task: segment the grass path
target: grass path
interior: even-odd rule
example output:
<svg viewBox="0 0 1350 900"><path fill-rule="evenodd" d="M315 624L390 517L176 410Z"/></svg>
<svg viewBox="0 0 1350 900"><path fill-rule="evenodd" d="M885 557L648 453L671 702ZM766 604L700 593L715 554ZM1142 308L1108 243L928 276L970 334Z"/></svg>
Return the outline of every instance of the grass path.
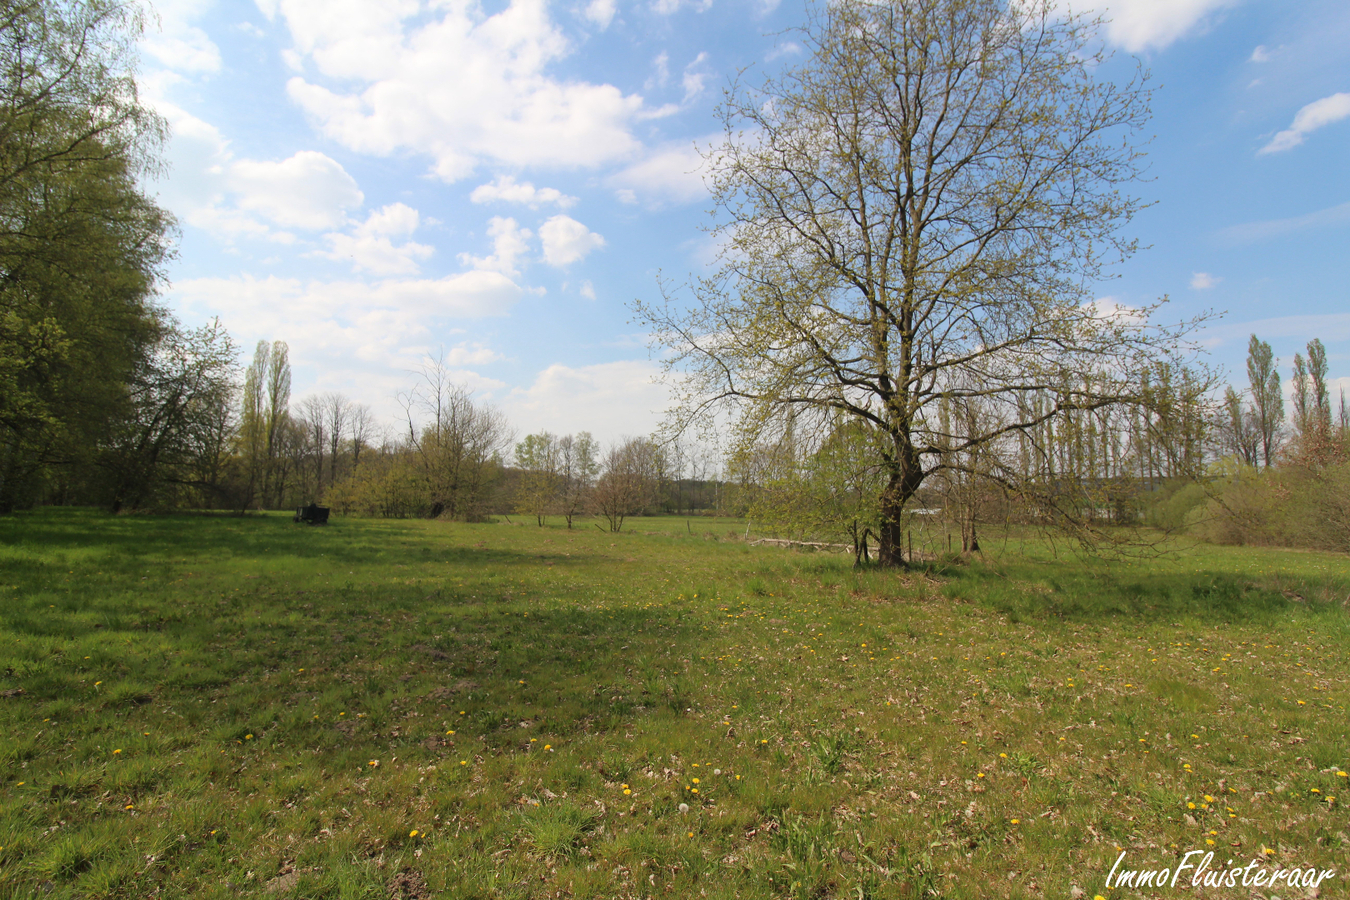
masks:
<svg viewBox="0 0 1350 900"><path fill-rule="evenodd" d="M324 529L295 526L283 516L112 518L85 511L49 510L0 520L0 896L113 897L978 897L1171 896L1104 886L1120 852L1135 869L1174 866L1187 850L1215 850L1214 869L1249 863L1337 870L1321 896L1350 894L1350 783L1350 562L1336 555L1193 547L1147 564L1004 556L922 573L853 572L844 557L745 546L738 524L633 519L633 532L341 519Z"/></svg>

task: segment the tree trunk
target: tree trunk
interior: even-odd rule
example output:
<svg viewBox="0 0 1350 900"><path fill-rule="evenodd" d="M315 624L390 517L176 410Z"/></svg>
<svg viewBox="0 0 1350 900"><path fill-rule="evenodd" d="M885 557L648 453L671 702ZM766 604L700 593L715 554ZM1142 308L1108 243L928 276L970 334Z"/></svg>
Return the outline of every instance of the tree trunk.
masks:
<svg viewBox="0 0 1350 900"><path fill-rule="evenodd" d="M883 566L907 566L904 549L903 511L922 483L924 474L917 451L906 442L897 452L889 481L880 498L880 518L877 554L878 563Z"/></svg>

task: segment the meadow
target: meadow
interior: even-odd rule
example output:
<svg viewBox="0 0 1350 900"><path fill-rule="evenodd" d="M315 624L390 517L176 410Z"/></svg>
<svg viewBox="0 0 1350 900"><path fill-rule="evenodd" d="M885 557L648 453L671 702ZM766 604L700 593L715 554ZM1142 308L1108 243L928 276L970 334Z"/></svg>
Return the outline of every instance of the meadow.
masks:
<svg viewBox="0 0 1350 900"><path fill-rule="evenodd" d="M1350 716L1350 559L1334 554L1184 545L1151 560L1091 560L1035 540L985 538L985 557L937 560L920 571L853 570L851 556L747 544L742 521L636 518L618 535L582 527L336 519L327 527L296 526L284 515L115 517L84 510L49 509L0 520L0 897L677 898L1165 897L1185 891L1107 887L1108 875L1123 851L1132 869L1175 867L1189 850L1215 851L1214 869L1240 865L1335 870L1320 896L1350 894ZM1199 889L1200 896L1251 896L1259 888Z"/></svg>

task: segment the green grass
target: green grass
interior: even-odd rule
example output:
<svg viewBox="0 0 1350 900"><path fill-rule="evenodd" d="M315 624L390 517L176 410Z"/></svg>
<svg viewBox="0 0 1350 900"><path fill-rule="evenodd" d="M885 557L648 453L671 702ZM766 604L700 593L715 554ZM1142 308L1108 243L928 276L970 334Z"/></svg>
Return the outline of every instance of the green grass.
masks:
<svg viewBox="0 0 1350 900"><path fill-rule="evenodd" d="M633 519L619 535L578 527L337 519L327 528L295 527L287 517L110 517L86 511L47 510L0 520L0 897L686 897L998 897L1137 896L1102 886L1121 847L1136 867L1161 868L1210 840L1224 856L1338 870L1322 897L1346 894L1350 743L1350 563L1339 555L1185 545L1157 560L1109 562L1068 556L1039 541L986 539L986 558L907 573L850 569L851 557L746 546L743 521Z"/></svg>

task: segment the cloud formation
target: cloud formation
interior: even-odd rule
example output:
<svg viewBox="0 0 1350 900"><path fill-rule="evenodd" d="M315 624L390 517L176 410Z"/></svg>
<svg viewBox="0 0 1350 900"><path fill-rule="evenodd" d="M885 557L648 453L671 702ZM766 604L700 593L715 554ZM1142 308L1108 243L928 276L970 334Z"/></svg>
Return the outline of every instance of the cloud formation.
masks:
<svg viewBox="0 0 1350 900"><path fill-rule="evenodd" d="M1311 229L1340 226L1350 222L1350 201L1341 204L1299 216L1240 224L1223 229L1217 235L1221 244L1232 245L1248 244L1279 237L1292 233Z"/></svg>
<svg viewBox="0 0 1350 900"><path fill-rule="evenodd" d="M564 267L585 258L591 252L604 246L606 242L602 236L589 230L584 224L565 215L556 215L540 226L539 233L543 247L545 261L550 265L556 267Z"/></svg>
<svg viewBox="0 0 1350 900"><path fill-rule="evenodd" d="M522 204L534 209L545 204L554 204L564 209L569 208L577 202L577 198L564 194L553 188L535 188L531 182L517 183L513 176L501 175L492 182L480 185L471 192L470 197L471 202L479 204L502 202Z"/></svg>
<svg viewBox="0 0 1350 900"><path fill-rule="evenodd" d="M242 209L254 211L278 225L311 230L338 227L346 221L346 210L360 206L364 197L356 182L338 162L318 151L299 151L287 159L277 162L244 159L235 162L227 169L227 185L237 196L237 205Z"/></svg>
<svg viewBox="0 0 1350 900"><path fill-rule="evenodd" d="M1331 95L1308 104L1301 108L1295 116L1290 128L1277 133L1272 140L1258 151L1258 156L1289 150L1303 143L1307 135L1325 126L1350 116L1350 93L1341 92Z"/></svg>
<svg viewBox="0 0 1350 900"><path fill-rule="evenodd" d="M1209 273L1203 272L1195 272L1190 281L1190 288L1197 290L1207 290L1212 288L1222 281L1222 278L1214 276Z"/></svg>
<svg viewBox="0 0 1350 900"><path fill-rule="evenodd" d="M669 203L681 204L693 202L706 198L707 193L702 174L705 163L694 142L673 142L653 149L642 159L622 169L609 177L606 182L613 188L621 201L631 203L642 201L650 205ZM720 135L709 139L720 141Z"/></svg>
<svg viewBox="0 0 1350 900"><path fill-rule="evenodd" d="M602 443L611 443L625 436L648 434L656 430L663 412L672 400L667 386L656 382L662 372L659 365L646 360L625 360L577 367L554 363L541 371L530 386L513 390L504 400L503 409L525 434L545 430L565 434L585 427Z"/></svg>
<svg viewBox="0 0 1350 900"><path fill-rule="evenodd" d="M381 275L415 274L418 270L418 260L429 258L434 252L433 247L408 240L419 225L419 212L401 203L393 203L370 214L365 222L355 224L349 233L329 233L324 236L331 249L322 255L332 259L349 261L355 270ZM405 238L401 244L394 244L397 238Z"/></svg>
<svg viewBox="0 0 1350 900"><path fill-rule="evenodd" d="M629 129L644 101L611 85L551 77L548 66L569 54L569 43L548 18L546 0L515 0L495 15L485 16L477 4L459 3L438 6L438 17L425 21L416 2L369 4L344 2L339 12L331 0L279 0L278 11L290 29L297 54L314 64L322 80L299 75L288 81L288 93L326 136L357 152L386 155L405 149L431 156L433 173L449 183L467 176L483 161L522 166L589 167L627 158L640 148Z"/></svg>
<svg viewBox="0 0 1350 900"><path fill-rule="evenodd" d="M493 253L485 257L476 257L469 254L461 254L460 260L478 270L496 272L511 277L518 275L517 260L528 251L529 245L528 241L533 235L529 230L519 227L514 218L494 217L489 221L488 234L493 240Z"/></svg>
<svg viewBox="0 0 1350 900"><path fill-rule="evenodd" d="M1098 12L1109 20L1106 30L1106 39L1132 53L1163 49L1188 34L1203 27L1219 11L1236 4L1239 0L1101 0L1086 4L1067 4L1061 1L1059 7L1071 6L1074 11Z"/></svg>

